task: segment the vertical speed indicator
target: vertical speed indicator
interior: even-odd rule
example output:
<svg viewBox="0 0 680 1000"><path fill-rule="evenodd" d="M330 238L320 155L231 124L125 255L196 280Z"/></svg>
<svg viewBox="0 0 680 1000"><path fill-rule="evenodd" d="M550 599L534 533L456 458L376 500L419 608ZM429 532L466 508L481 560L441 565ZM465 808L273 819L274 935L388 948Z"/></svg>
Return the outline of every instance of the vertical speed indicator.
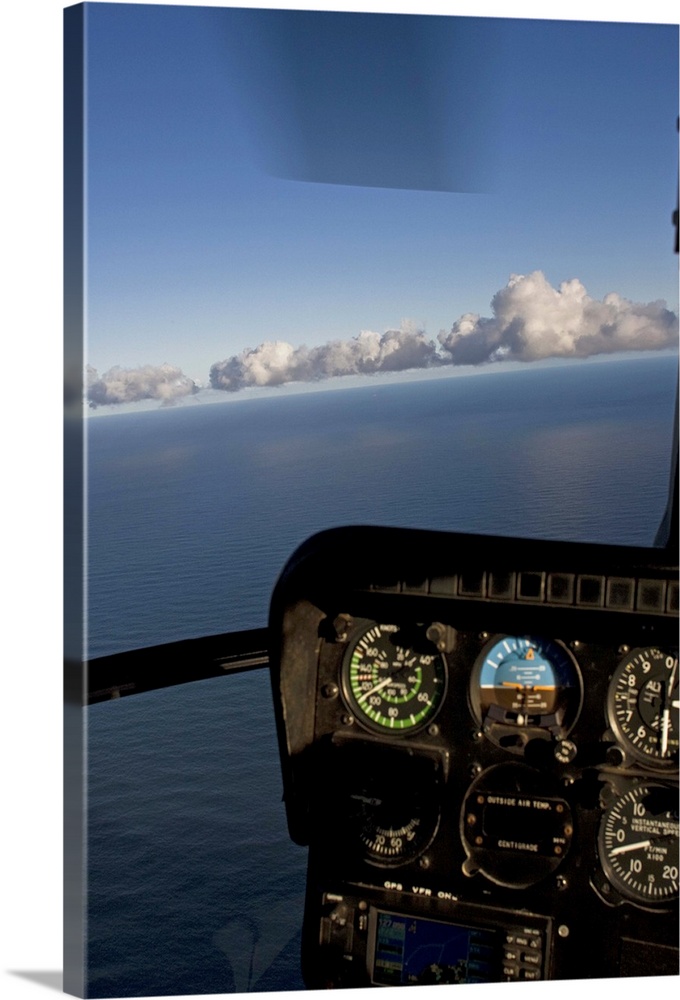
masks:
<svg viewBox="0 0 680 1000"><path fill-rule="evenodd" d="M433 642L427 639L425 626L414 626L408 629L388 624L374 624L361 633L349 646L343 663L342 674L343 689L349 706L358 721L370 729L381 732L409 733L419 729L431 721L441 705L446 686L446 663Z"/></svg>
<svg viewBox="0 0 680 1000"><path fill-rule="evenodd" d="M603 870L609 882L623 897L643 906L656 906L670 903L678 898L678 815L677 790L658 784L643 783L636 785L612 802L602 819L598 840L598 848Z"/></svg>

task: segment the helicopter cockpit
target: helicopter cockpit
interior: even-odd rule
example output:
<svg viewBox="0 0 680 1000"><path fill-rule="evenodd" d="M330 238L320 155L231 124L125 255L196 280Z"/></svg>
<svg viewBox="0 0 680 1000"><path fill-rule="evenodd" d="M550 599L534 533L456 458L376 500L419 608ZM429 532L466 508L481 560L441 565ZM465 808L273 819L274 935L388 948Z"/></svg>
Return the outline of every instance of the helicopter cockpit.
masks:
<svg viewBox="0 0 680 1000"><path fill-rule="evenodd" d="M79 777L66 788L66 990L82 996L139 995L139 982L160 993L446 985L676 975L678 971L678 452L677 396L668 505L654 544L586 540L587 535L550 533L561 518L560 456L549 486L553 521L535 532L520 501L513 522L487 521L469 530L432 530L408 519L410 499L426 492L432 454L445 468L442 509L457 486L440 450L419 455L415 484L391 522L366 505L347 513L340 500L329 519L294 537L308 539L287 553L258 629L222 620L222 576L211 592L220 613L171 621L191 584L162 602L157 634L126 620L126 644L85 648L82 626L86 592L83 524L88 516L97 545L99 602L107 617L108 588L126 589L127 523L101 420L66 422L66 452L72 488L66 511L69 654L66 663L66 767ZM472 20L453 47L406 19L392 22L394 50L436 67L408 117L415 131L397 135L392 121L420 93L398 58L384 59L379 82L395 108L379 135L361 115L370 102L356 85L359 118L343 138L327 113L326 72L339 74L334 108L345 125L345 65L360 67L356 28L305 14L256 20L234 12L230 56L255 96L265 148L286 182L310 181L313 197L322 185L476 194L470 148L485 158L478 118L488 110L478 72L487 54ZM188 488L230 456L195 457L199 406L191 408L193 438L181 425L162 457L171 478L189 454L194 465L178 489L177 520L164 527L157 512L165 481L134 498L137 554L164 532L186 545L169 570L158 547L131 603L147 600L146 581L178 573L191 581L195 561L217 566L230 517L243 532L237 553L247 578L253 548L274 545L255 533L268 516L257 511L246 529L234 512L265 490L241 491L241 479L205 479L203 495ZM313 466L291 463L287 479L308 480L288 504L296 516L314 518ZM268 435L262 483L269 489L283 439L267 399L261 410ZM401 470L398 435L393 434L391 458L378 476L388 512ZM442 128L449 66L466 102L455 108L456 135ZM207 683L176 735L172 689L198 689ZM483 401L471 415L465 453L474 462L489 408ZM160 886L148 940L138 930L147 878ZM203 763L226 757L230 739L240 782L231 799L225 769L208 772ZM276 780L257 788L258 804L246 828L243 790L258 783L265 759ZM371 67L384 58L385 31L367 14ZM119 450L141 482L152 450L126 453L134 427ZM336 490L333 448L324 441L314 459ZM74 61L67 83L79 112L84 101L82 65ZM359 484L378 447L355 463L350 440L341 446ZM205 929L183 913L182 893L194 892L196 911L209 911ZM416 152L439 131L449 137L428 156L397 156L400 146ZM225 907L220 880L228 870L234 885L248 867L237 895ZM187 868L205 840L219 846L197 872ZM499 496L506 487L499 460L483 482ZM264 56L246 67L237 49L255 40ZM235 709L238 676L261 684L257 700L245 688ZM284 858L268 824L273 815L292 853ZM205 829L195 817L192 794L206 792ZM75 13L72 43L82 58L83 25ZM113 715L121 702L140 704L135 719ZM675 343L656 364L668 382ZM264 829L260 855L247 842L258 822ZM660 380L652 373L639 399L653 398ZM258 879L263 886L259 913L248 908ZM171 968L179 938L191 959ZM506 348L490 345L485 361L501 361ZM74 214L73 244L82 239L82 216ZM169 699L153 703L128 696L151 692ZM191 532L204 516L208 543ZM294 854L298 868L289 885L285 866ZM590 432L586 419L575 432L582 446ZM323 61L337 41L346 57ZM377 157L348 155L374 143ZM84 706L93 706L89 734L82 723ZM143 807L158 793L152 823ZM626 388L615 401L619 415L627 406ZM214 695L216 708L209 728L205 710ZM533 434L532 416L512 401ZM82 343L77 335L77 369L83 371ZM228 817L241 840L223 832ZM183 777L181 809L172 800ZM317 20L322 46L307 28ZM75 169L84 171L84 142ZM69 299L82 303L83 285Z"/></svg>

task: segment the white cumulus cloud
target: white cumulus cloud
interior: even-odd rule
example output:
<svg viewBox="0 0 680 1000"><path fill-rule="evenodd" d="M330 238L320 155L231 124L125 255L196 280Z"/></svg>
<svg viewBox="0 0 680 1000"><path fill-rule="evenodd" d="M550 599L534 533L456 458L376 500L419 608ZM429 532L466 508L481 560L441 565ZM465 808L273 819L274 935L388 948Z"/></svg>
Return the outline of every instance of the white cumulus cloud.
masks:
<svg viewBox="0 0 680 1000"><path fill-rule="evenodd" d="M335 340L310 348L270 339L215 363L210 368L210 387L232 393L246 387L276 386L291 382L309 382L341 376L431 368L446 365L474 365L504 361L534 361L552 357L581 358L614 352L659 350L677 345L679 319L661 300L648 303L635 303L612 291L600 301L591 297L580 280L573 278L553 287L540 270L526 275L512 274L507 285L492 297L490 318L469 312L460 316L448 331L441 331L436 341L428 338L421 326L404 319L398 329L388 329L382 334L366 329L351 339ZM168 406L181 397L198 392L201 387L172 364L127 369L116 366L101 375L88 365L86 395L90 407L152 399ZM65 386L67 399L79 394L80 375Z"/></svg>
<svg viewBox="0 0 680 1000"><path fill-rule="evenodd" d="M95 408L100 405L133 402L148 399L158 400L167 406L178 398L197 392L198 388L193 380L187 377L178 367L166 363L159 366L146 365L138 368L128 369L117 366L110 369L101 376L89 365L87 373L87 399L91 407Z"/></svg>
<svg viewBox="0 0 680 1000"><path fill-rule="evenodd" d="M552 286L540 270L526 275L512 275L506 287L495 294L491 302L493 317L487 318L467 312L453 324L451 331L439 333L439 342L454 364L477 364L500 359L530 361L551 357L586 357L597 354L634 350L653 350L671 346L677 342L678 317L661 301L644 304L632 302L613 292L600 301L590 297L578 278L562 282L558 289Z"/></svg>
<svg viewBox="0 0 680 1000"><path fill-rule="evenodd" d="M350 340L336 340L310 349L305 346L295 348L287 342L268 341L212 365L210 373L210 383L213 388L234 391L247 386L279 385L294 381L310 381L351 374L370 374L382 371L394 371L426 367L439 362L436 344L412 323L404 322L398 330L389 330L382 334L365 330Z"/></svg>

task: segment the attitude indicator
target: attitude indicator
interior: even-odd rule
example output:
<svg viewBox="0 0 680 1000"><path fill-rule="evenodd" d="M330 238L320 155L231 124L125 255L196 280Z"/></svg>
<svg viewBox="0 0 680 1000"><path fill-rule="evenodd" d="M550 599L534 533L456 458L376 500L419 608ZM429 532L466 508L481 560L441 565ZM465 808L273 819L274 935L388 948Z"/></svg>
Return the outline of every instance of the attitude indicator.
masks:
<svg viewBox="0 0 680 1000"><path fill-rule="evenodd" d="M517 737L518 733L562 739L574 724L581 706L582 686L580 671L573 657L562 643L533 636L516 636L505 635L495 637L482 649L472 674L470 696L473 712L489 737L510 750L522 749L526 740Z"/></svg>

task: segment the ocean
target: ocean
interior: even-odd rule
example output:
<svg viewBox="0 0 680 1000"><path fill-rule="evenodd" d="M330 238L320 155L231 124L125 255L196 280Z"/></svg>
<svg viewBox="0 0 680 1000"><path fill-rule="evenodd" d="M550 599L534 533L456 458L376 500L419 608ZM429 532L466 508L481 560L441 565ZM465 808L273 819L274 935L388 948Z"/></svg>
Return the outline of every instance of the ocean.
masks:
<svg viewBox="0 0 680 1000"><path fill-rule="evenodd" d="M289 554L313 532L342 524L370 524L641 545L652 543L667 500L677 360L667 355L646 356L390 383L368 377L364 386L302 393L239 394L218 405L180 407L88 419L88 648L92 657L179 639L266 625L270 592ZM93 998L301 989L298 961L306 862L305 850L290 843L286 830L268 674L260 670L98 704L88 709L88 992Z"/></svg>

